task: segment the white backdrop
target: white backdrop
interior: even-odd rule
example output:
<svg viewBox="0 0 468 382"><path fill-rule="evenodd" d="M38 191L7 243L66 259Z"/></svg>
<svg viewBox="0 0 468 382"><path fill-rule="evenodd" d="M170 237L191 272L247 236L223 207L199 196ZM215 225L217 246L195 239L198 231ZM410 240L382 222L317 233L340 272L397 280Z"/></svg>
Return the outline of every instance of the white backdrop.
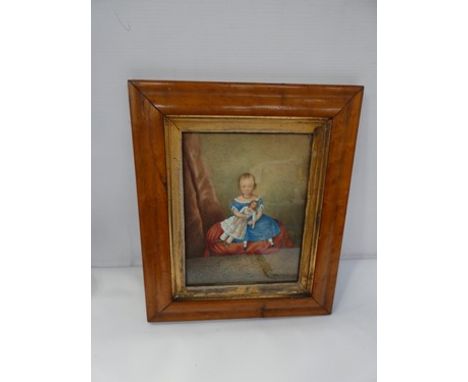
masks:
<svg viewBox="0 0 468 382"><path fill-rule="evenodd" d="M141 264L137 204L127 90L127 79L155 79L343 84L358 84L366 86L342 252L344 258L374 258L376 254L376 5L374 0L331 0L287 1L247 0L160 1L150 0L92 0L92 265L97 266L125 266Z"/></svg>

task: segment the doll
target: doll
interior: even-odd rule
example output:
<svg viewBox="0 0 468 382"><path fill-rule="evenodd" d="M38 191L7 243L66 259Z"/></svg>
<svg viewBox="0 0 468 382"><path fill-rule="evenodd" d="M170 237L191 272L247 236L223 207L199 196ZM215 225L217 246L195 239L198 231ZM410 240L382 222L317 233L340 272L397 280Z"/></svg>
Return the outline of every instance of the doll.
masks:
<svg viewBox="0 0 468 382"><path fill-rule="evenodd" d="M230 244L235 239L243 241L243 246L245 250L247 246L247 240L245 240L247 230L247 226L250 222L252 229L256 226L255 225L257 202L256 200L251 200L249 204L245 206L237 213L221 222L221 226L223 230L223 234L219 237L226 244Z"/></svg>

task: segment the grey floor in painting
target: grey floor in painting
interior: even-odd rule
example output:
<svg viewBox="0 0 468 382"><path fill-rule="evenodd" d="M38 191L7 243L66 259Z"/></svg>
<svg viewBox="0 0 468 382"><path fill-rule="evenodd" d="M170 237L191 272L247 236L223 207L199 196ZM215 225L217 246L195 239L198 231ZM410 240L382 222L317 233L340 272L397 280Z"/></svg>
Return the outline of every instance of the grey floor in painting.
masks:
<svg viewBox="0 0 468 382"><path fill-rule="evenodd" d="M294 248L284 249L284 248L275 253L266 255L248 255L244 254L238 255L214 256L203 258L193 258L187 259L186 267L187 271L187 285L202 285L224 283L222 284L239 282L246 283L261 283L276 282L295 281L297 277L299 258L299 248Z"/></svg>

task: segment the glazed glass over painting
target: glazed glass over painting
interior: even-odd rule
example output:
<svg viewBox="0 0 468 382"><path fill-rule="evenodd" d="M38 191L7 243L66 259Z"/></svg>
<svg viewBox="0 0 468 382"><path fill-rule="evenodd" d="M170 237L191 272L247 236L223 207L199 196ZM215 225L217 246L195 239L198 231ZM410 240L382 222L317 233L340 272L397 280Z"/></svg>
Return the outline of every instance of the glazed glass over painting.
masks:
<svg viewBox="0 0 468 382"><path fill-rule="evenodd" d="M329 125L327 120L299 118L239 117L171 117L165 119L166 156L168 171L168 190L171 237L172 287L175 298L183 299L275 297L281 295L303 295L313 282L314 264L320 218L320 211L329 135Z"/></svg>
<svg viewBox="0 0 468 382"><path fill-rule="evenodd" d="M182 137L182 160L186 286L296 282L298 278L311 157L312 134L289 133L183 132Z"/></svg>

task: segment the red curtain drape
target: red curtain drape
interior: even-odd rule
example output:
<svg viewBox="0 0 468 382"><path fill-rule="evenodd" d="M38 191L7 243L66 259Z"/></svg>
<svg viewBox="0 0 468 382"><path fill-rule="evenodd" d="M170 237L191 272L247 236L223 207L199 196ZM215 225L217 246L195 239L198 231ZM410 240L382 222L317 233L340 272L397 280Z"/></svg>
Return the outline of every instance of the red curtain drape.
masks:
<svg viewBox="0 0 468 382"><path fill-rule="evenodd" d="M218 199L208 170L202 159L199 135L195 133L183 133L183 171L184 193L185 236L187 257L195 257L202 256L205 248L205 237L208 230L212 225L223 220L225 216Z"/></svg>

